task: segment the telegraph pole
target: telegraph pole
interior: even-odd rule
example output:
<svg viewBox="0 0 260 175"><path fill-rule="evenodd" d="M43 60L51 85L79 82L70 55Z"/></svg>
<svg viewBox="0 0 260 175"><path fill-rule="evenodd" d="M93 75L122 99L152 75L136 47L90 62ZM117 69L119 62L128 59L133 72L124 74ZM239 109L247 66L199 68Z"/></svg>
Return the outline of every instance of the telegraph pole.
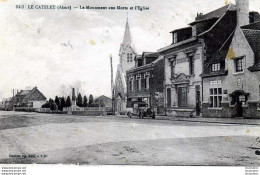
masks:
<svg viewBox="0 0 260 175"><path fill-rule="evenodd" d="M112 100L112 111L114 114L114 101L113 88L113 69L112 58L112 54L110 54L110 58L111 70L111 86Z"/></svg>

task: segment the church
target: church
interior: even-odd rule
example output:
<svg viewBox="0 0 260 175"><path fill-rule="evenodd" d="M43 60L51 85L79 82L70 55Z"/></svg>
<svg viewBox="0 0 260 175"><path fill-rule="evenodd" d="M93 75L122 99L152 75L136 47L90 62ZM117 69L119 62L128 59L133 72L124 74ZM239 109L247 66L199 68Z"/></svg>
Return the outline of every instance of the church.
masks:
<svg viewBox="0 0 260 175"><path fill-rule="evenodd" d="M135 59L137 55L132 41L131 34L129 26L128 19L127 18L125 29L123 40L122 44L120 45L119 56L119 65L117 66L117 70L115 82L113 92L114 102L114 106L115 112L120 113L125 111L126 110L127 96L127 86L126 75L126 71L135 66Z"/></svg>

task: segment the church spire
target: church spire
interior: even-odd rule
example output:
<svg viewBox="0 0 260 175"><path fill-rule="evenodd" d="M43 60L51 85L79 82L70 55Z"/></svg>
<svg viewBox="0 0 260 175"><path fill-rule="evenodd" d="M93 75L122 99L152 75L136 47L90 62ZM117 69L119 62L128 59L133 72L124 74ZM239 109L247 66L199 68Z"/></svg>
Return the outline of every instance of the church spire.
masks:
<svg viewBox="0 0 260 175"><path fill-rule="evenodd" d="M122 45L125 47L129 45L130 46L132 46L132 41L131 34L128 22L128 17L127 15L127 19L126 23L124 36Z"/></svg>

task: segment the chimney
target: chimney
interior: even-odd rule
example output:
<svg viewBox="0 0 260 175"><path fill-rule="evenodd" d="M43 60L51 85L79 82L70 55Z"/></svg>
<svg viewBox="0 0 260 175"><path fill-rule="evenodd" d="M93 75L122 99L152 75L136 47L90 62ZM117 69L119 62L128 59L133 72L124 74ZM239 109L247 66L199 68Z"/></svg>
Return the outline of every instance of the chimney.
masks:
<svg viewBox="0 0 260 175"><path fill-rule="evenodd" d="M249 23L249 0L236 0L237 14L237 26L241 27L242 26L248 25Z"/></svg>

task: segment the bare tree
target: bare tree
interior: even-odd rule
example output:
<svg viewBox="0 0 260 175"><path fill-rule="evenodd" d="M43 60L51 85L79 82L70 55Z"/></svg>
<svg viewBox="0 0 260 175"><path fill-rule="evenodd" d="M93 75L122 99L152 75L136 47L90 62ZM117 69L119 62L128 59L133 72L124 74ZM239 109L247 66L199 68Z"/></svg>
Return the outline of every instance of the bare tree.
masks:
<svg viewBox="0 0 260 175"><path fill-rule="evenodd" d="M65 99L69 94L70 96L70 91L69 87L64 84L62 85L61 85L59 89L61 90L59 90L60 92L60 96L64 97Z"/></svg>

